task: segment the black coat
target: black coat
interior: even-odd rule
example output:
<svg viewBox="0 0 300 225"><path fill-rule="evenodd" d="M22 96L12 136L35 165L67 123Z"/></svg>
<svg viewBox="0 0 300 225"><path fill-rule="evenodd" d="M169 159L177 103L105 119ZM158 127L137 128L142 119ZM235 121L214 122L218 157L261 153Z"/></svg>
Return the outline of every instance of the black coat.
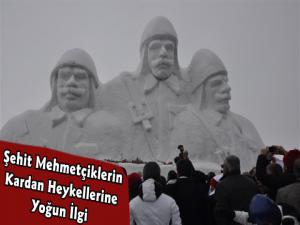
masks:
<svg viewBox="0 0 300 225"><path fill-rule="evenodd" d="M247 177L239 174L231 174L233 175L228 175L222 178L221 182L217 185L215 194L216 202L214 211L216 223L219 225L237 224L233 222L234 213L231 213L235 210L244 211L249 211L249 205L251 200L254 195L259 193L259 190L257 186L254 181Z"/></svg>
<svg viewBox="0 0 300 225"><path fill-rule="evenodd" d="M269 193L268 193L270 198L271 197L274 201L276 198L276 194L278 189L285 186L293 183L297 181L294 175L289 173L284 173L281 175L277 176L273 175L269 175L265 172L267 167L270 163L270 161L266 159L265 155L259 155L257 160L256 167L256 176L259 181L268 188L270 189Z"/></svg>
<svg viewBox="0 0 300 225"><path fill-rule="evenodd" d="M178 178L175 184L168 184L166 187L166 194L167 194L174 198L179 208L181 220L183 225L203 225L207 224L208 210L208 188L207 184L199 182L192 178Z"/></svg>

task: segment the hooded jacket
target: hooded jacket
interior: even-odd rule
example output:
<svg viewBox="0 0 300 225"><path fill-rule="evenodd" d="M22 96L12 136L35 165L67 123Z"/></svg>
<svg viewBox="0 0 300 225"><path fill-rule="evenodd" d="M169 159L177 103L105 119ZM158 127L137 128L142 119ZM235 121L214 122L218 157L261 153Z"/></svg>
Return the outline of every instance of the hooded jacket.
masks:
<svg viewBox="0 0 300 225"><path fill-rule="evenodd" d="M139 191L139 195L130 201L130 224L132 225L136 224L137 225L181 225L181 221L180 216L179 209L174 199L163 193L161 185L151 178L144 181L140 187Z"/></svg>

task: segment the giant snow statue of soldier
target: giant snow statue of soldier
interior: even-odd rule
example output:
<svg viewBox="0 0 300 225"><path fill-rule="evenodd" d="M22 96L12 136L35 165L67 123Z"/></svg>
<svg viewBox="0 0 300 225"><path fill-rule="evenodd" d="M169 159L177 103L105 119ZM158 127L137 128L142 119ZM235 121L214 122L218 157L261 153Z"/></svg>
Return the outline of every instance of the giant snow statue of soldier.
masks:
<svg viewBox="0 0 300 225"><path fill-rule="evenodd" d="M231 89L228 83L227 71L221 59L214 53L207 49L201 49L195 53L187 70L187 75L190 81L191 101L187 108L176 117L174 121L174 127L171 137L171 145L176 146L182 143L189 152L190 158L197 161L198 160L215 163L220 165L226 156L234 154L240 158L243 169L249 169L255 166L256 157L264 146L263 142L255 127L249 120L238 114L231 112L229 102L231 98Z"/></svg>
<svg viewBox="0 0 300 225"><path fill-rule="evenodd" d="M85 51L81 49L71 49L64 53L51 73L50 80L52 95L50 100L41 110L29 110L13 118L6 123L2 129L0 135L0 139L12 142L52 148L74 154L97 158L102 155L109 149L112 155L120 149L120 146L114 146L115 144L110 138L121 138L117 120L107 113L103 111L97 111L95 101L96 90L100 84L98 78L95 64L90 55Z"/></svg>
<svg viewBox="0 0 300 225"><path fill-rule="evenodd" d="M142 36L140 44L140 62L135 72L124 72L106 84L105 84L100 97L100 103L103 107L103 109L109 111L121 120L126 131L127 140L123 144L123 157L126 159L132 159L139 158L145 161L152 160L165 161L169 156L171 150L169 144L169 135L172 124L172 117L169 115L177 111L177 106L181 104L187 104L187 98L185 92L185 82L181 74L178 59L177 47L178 41L176 32L170 21L164 17L156 17L147 24Z"/></svg>

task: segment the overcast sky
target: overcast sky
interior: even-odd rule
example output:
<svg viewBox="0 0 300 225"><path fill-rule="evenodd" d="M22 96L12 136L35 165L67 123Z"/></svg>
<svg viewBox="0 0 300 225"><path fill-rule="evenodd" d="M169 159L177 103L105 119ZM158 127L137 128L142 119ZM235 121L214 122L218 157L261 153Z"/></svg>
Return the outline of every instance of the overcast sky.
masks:
<svg viewBox="0 0 300 225"><path fill-rule="evenodd" d="M232 88L232 96L231 105L232 111L241 114L253 122L267 145L280 144L287 148L300 147L300 88L299 25L300 15L299 0L267 0L221 0L217 1L179 0L92 0L18 0L1 0L1 71L0 128L10 118L28 109L39 109L50 98L50 73L58 59L65 50L76 47L82 48L88 51L96 62L99 78L103 84L125 70L133 71L138 64L140 39L146 23L156 16L161 15L169 18L177 31L179 42L178 52L180 65L186 68L197 49L210 48L222 58L229 72L229 83Z"/></svg>

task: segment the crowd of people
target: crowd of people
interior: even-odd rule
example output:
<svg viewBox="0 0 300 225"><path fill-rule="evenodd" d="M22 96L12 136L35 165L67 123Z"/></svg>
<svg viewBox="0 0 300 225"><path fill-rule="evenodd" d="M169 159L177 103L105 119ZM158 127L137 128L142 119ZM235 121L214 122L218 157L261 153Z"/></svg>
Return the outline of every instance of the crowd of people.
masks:
<svg viewBox="0 0 300 225"><path fill-rule="evenodd" d="M155 162L146 162L142 173L133 173L128 175L130 207L130 225L233 225L237 224L278 225L299 225L300 217L300 152L297 148L286 152L282 146L272 146L264 148L258 156L256 164L251 171L241 173L240 159L234 155L227 156L221 166L221 175L213 172L205 173L195 169L183 146L177 146L181 153L174 159L177 171L170 170L167 179L160 174L160 166Z"/></svg>

